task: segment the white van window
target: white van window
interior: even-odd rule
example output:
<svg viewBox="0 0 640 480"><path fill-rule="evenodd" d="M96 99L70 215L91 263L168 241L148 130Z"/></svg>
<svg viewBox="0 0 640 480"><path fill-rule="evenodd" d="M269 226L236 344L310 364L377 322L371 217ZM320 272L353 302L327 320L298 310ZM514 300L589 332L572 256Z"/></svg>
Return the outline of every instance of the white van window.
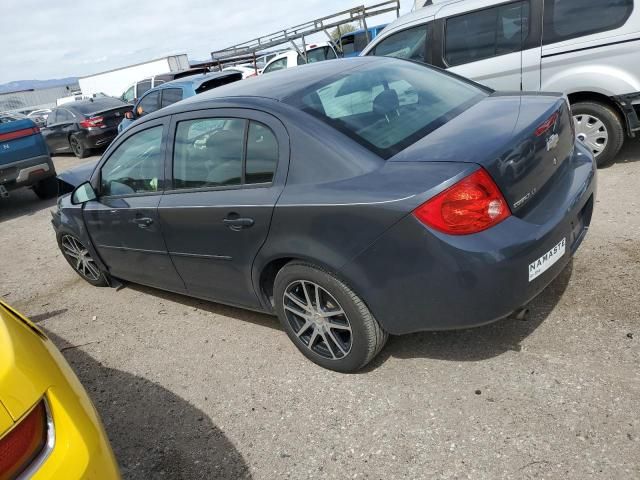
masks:
<svg viewBox="0 0 640 480"><path fill-rule="evenodd" d="M633 0L545 0L545 13L543 43L548 44L618 28L622 26L628 19L633 9Z"/></svg>
<svg viewBox="0 0 640 480"><path fill-rule="evenodd" d="M529 34L529 22L530 14L529 1L521 1L492 8L485 9L447 19L445 37L445 58L449 66L455 66L522 50L523 45Z"/></svg>
<svg viewBox="0 0 640 480"><path fill-rule="evenodd" d="M367 55L386 56L412 60L426 63L427 24L404 30L388 36L379 43Z"/></svg>

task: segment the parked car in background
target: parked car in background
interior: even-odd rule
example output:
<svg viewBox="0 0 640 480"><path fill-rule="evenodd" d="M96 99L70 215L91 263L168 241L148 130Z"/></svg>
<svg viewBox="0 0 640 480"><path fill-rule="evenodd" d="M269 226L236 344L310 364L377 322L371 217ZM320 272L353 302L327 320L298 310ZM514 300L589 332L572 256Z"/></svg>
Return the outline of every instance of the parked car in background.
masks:
<svg viewBox="0 0 640 480"><path fill-rule="evenodd" d="M22 187L31 187L39 198L44 199L54 197L57 193L56 173L45 142L39 128L33 120L18 114L0 113L0 196L6 196L10 190Z"/></svg>
<svg viewBox="0 0 640 480"><path fill-rule="evenodd" d="M367 36L367 30L361 29L341 35L340 42L342 49L342 56L346 58L359 55L369 42L373 39L385 28L387 24L384 24L368 28L368 39Z"/></svg>
<svg viewBox="0 0 640 480"><path fill-rule="evenodd" d="M222 72L237 72L242 73L242 78L244 79L256 76L262 72L262 68L257 63L255 68L252 64L242 64L240 65L230 66L222 69Z"/></svg>
<svg viewBox="0 0 640 480"><path fill-rule="evenodd" d="M89 397L65 359L43 332L25 317L0 300L0 479L64 479L96 478L111 480L120 479L117 464L101 421Z"/></svg>
<svg viewBox="0 0 640 480"><path fill-rule="evenodd" d="M209 68L202 67L197 68L193 68L172 72L159 74L154 76L143 79L128 87L120 97L125 103L134 103L149 90L164 83L177 79L199 74L207 73Z"/></svg>
<svg viewBox="0 0 640 480"><path fill-rule="evenodd" d="M105 147L116 137L118 132L117 127L124 117L126 112L131 111L131 106L118 99L110 97L102 97L93 99L78 101L54 108L47 118L46 128L41 129L51 155L66 152L72 152L79 158L84 158L90 155L92 149Z"/></svg>
<svg viewBox="0 0 640 480"><path fill-rule="evenodd" d="M163 84L147 92L135 105L132 111L126 113L124 118L118 127L118 132L121 132L137 119L173 104L184 99L230 83L238 81L243 78L243 74L234 70L229 71L215 72L208 73L203 75L191 76Z"/></svg>
<svg viewBox="0 0 640 480"><path fill-rule="evenodd" d="M146 116L118 137L84 181L77 176L74 194L61 197L52 221L62 253L77 273L94 286L107 285L112 277L278 315L285 331L306 357L327 368L349 372L363 367L380 351L389 334L474 327L503 318L532 300L565 268L587 233L595 200L596 174L593 157L575 138L569 104L562 94L499 93L429 66L392 58L360 57L306 65L219 88ZM524 154L516 176L501 167L514 150Z"/></svg>
<svg viewBox="0 0 640 480"><path fill-rule="evenodd" d="M46 125L46 120L52 109L41 109L35 110L29 113L27 117L33 120L35 124L39 127Z"/></svg>
<svg viewBox="0 0 640 480"><path fill-rule="evenodd" d="M635 136L640 129L640 62L637 57L640 46L640 7L634 0L526 0L506 2L499 0L473 0L465 1L443 0L428 5L393 22L363 51L363 55L393 56L432 64L477 81L497 90L559 91L567 94L572 107L577 136L595 156L600 167L612 162L628 136Z"/></svg>
<svg viewBox="0 0 640 480"><path fill-rule="evenodd" d="M334 47L330 42L325 42L308 45L306 49L306 59L295 50L288 50L275 55L263 69L262 74L270 73L276 71L294 67L308 63L313 63L326 60L336 59L338 56Z"/></svg>

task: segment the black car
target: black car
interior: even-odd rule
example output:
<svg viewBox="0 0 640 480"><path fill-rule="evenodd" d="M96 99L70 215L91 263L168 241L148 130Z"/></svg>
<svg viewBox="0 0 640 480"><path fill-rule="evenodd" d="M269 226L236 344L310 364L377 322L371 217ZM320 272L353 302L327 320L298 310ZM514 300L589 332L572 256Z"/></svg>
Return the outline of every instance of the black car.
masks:
<svg viewBox="0 0 640 480"><path fill-rule="evenodd" d="M65 104L52 110L47 119L46 126L41 129L49 150L52 155L57 153L72 152L79 158L84 158L90 155L92 149L108 146L118 133L118 126L127 111L131 111L132 107L118 99L109 97L102 97Z"/></svg>
<svg viewBox="0 0 640 480"><path fill-rule="evenodd" d="M278 315L287 334L306 356L323 367L352 372L369 362L383 346L388 335L479 326L507 316L539 294L568 264L587 233L595 198L596 172L592 155L576 140L568 101L560 94L499 93L433 68L400 59L360 57L312 64L216 88L145 116L127 129L92 168L84 167L84 181L75 171L59 175L78 185L71 195L61 197L52 219L61 251L75 270L92 285L106 285L116 278ZM516 151L521 157L517 171L506 173Z"/></svg>

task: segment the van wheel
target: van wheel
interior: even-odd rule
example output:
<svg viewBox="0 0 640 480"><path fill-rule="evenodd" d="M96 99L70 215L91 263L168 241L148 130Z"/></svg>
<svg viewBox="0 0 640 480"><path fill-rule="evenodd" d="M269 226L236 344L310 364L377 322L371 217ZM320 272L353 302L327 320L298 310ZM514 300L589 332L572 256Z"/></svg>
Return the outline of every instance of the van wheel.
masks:
<svg viewBox="0 0 640 480"><path fill-rule="evenodd" d="M619 116L610 106L597 102L579 102L572 105L572 112L576 129L576 136L593 154L599 168L611 164L620 150L625 140L625 133L623 124Z"/></svg>
<svg viewBox="0 0 640 480"><path fill-rule="evenodd" d="M283 267L277 274L274 285L274 297L278 316L287 334L299 350L313 362L325 368L346 373L358 371L373 359L379 352L387 341L388 335L380 326L365 304L349 287L332 275L317 266L301 262L292 262Z"/></svg>

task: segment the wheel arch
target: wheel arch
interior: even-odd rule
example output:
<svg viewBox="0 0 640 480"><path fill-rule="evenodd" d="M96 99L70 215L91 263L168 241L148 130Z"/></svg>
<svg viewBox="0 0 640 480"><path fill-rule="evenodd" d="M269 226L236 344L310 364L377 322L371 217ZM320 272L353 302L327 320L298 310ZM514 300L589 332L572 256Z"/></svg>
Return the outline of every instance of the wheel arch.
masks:
<svg viewBox="0 0 640 480"><path fill-rule="evenodd" d="M582 102L595 102L604 104L612 108L617 115L622 124L625 125L625 116L623 111L619 104L610 97L604 94L592 91L578 91L567 95L571 105Z"/></svg>

